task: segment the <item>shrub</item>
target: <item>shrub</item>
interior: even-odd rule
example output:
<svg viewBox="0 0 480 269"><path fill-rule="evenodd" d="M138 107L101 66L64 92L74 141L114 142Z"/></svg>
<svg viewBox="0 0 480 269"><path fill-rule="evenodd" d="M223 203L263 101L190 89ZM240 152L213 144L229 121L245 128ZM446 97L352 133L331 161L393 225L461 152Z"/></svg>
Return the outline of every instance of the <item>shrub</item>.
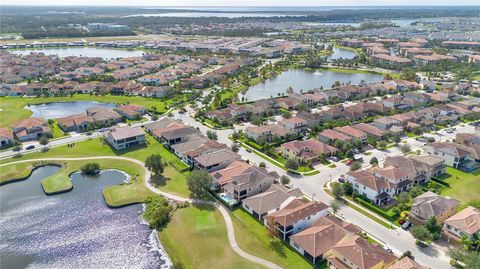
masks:
<svg viewBox="0 0 480 269"><path fill-rule="evenodd" d="M91 175L98 174L100 171L100 164L96 163L87 163L81 167L81 172L82 174Z"/></svg>
<svg viewBox="0 0 480 269"><path fill-rule="evenodd" d="M143 215L148 224L151 229L157 229L162 227L167 224L170 219L170 215L173 210L173 208L166 199L161 196L156 196L146 199L146 207L145 211Z"/></svg>

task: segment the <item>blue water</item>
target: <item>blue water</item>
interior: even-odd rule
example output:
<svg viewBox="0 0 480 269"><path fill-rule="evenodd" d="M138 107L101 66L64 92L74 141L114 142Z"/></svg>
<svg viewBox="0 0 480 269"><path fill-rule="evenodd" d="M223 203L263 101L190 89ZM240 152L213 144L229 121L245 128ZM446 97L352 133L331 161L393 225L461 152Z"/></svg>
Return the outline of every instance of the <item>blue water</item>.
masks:
<svg viewBox="0 0 480 269"><path fill-rule="evenodd" d="M33 105L27 106L26 109L30 110L34 113L30 117L38 117L46 119L53 119L70 116L71 115L85 113L87 108L97 106L106 108L111 109L115 107L115 104L109 103L103 103L92 101L74 101L70 102L54 102L45 104Z"/></svg>
<svg viewBox="0 0 480 269"><path fill-rule="evenodd" d="M0 268L12 269L21 268L70 268L74 269L87 268L155 268L165 267L166 254L162 252L159 244L155 238L156 234L140 221L139 217L142 212L142 205L136 205L115 209L108 208L103 200L102 191L104 187L120 183L125 180L126 176L118 171L103 171L101 175L94 177L84 176L78 173L72 174L73 190L66 193L50 196L45 195L40 184L40 180L58 171L59 167L43 167L33 172L29 179L5 185L0 187Z"/></svg>

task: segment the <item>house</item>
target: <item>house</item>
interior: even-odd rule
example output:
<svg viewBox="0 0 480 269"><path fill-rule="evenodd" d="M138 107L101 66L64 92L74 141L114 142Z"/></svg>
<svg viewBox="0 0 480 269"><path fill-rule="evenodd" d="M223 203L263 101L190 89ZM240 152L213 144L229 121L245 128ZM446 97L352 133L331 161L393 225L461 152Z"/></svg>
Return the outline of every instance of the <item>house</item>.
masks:
<svg viewBox="0 0 480 269"><path fill-rule="evenodd" d="M15 137L20 141L25 141L29 140L38 139L43 136L52 136L51 129L48 125L47 121L41 118L30 118L15 122L12 126Z"/></svg>
<svg viewBox="0 0 480 269"><path fill-rule="evenodd" d="M8 146L12 144L14 140L12 131L8 129L4 128L0 128L0 148Z"/></svg>
<svg viewBox="0 0 480 269"><path fill-rule="evenodd" d="M417 262L411 258L407 256L405 256L394 263L392 266L388 267L388 269L430 269L429 267L425 266L422 265Z"/></svg>
<svg viewBox="0 0 480 269"><path fill-rule="evenodd" d="M273 184L275 180L279 178L278 174L275 172L268 172L265 168L261 168L239 160L231 162L226 168L210 173L214 181L214 185L217 186L228 195L239 202L244 199L265 191Z"/></svg>
<svg viewBox="0 0 480 269"><path fill-rule="evenodd" d="M114 107L114 111L118 113L124 117L131 120L140 118L142 115L146 114L147 110L146 108L142 106L132 105L123 105L115 108Z"/></svg>
<svg viewBox="0 0 480 269"><path fill-rule="evenodd" d="M336 244L332 249L330 254L327 258L329 268L334 269L370 269L374 268L383 269L395 263L396 259L396 256L386 251L380 246L371 244L365 239L355 234L354 236L348 237Z"/></svg>
<svg viewBox="0 0 480 269"><path fill-rule="evenodd" d="M361 230L351 223L343 221L333 216L322 216L312 226L294 235L290 236L290 245L309 261L314 264L324 259L335 245L348 237L353 236Z"/></svg>
<svg viewBox="0 0 480 269"><path fill-rule="evenodd" d="M205 169L209 172L217 171L226 167L233 162L241 159L241 156L239 154L235 153L228 148L225 148L211 152L200 155L193 158L193 165L198 169Z"/></svg>
<svg viewBox="0 0 480 269"><path fill-rule="evenodd" d="M173 145L170 147L176 152L180 152L179 156L185 162L192 167L196 164L194 158L201 155L213 152L219 150L228 148L228 146L219 142L211 140L204 136L200 134L192 134L187 137L184 141ZM195 137L198 137L201 136L201 140ZM176 149L181 147L181 151ZM195 145L199 145L195 148L194 147ZM208 140L203 140L206 138ZM191 137L194 137L192 140ZM198 142L201 141L201 143Z"/></svg>
<svg viewBox="0 0 480 269"><path fill-rule="evenodd" d="M350 142L353 140L352 137L349 136L335 130L329 129L327 129L318 134L318 140L325 143L332 144L336 141L338 140L344 143L346 142Z"/></svg>
<svg viewBox="0 0 480 269"><path fill-rule="evenodd" d="M478 160L480 159L480 132L477 131L476 133L457 133L454 142L461 145L468 147L474 156L475 159Z"/></svg>
<svg viewBox="0 0 480 269"><path fill-rule="evenodd" d="M122 116L116 112L112 110L101 107L92 107L86 109L87 116L91 116L94 120L96 125L99 126L111 126L122 121Z"/></svg>
<svg viewBox="0 0 480 269"><path fill-rule="evenodd" d="M321 217L327 215L328 211L328 206L322 202L316 201L309 201L302 199L294 199L283 208L265 216L264 219L264 224L272 229L277 229L282 239L286 240L291 236L309 227Z"/></svg>
<svg viewBox="0 0 480 269"><path fill-rule="evenodd" d="M285 143L281 144L280 149L280 154L286 158L291 158L303 162L313 161L322 156L329 157L333 155L337 152L336 148L316 140L312 139L309 139L304 141L292 141Z"/></svg>
<svg viewBox="0 0 480 269"><path fill-rule="evenodd" d="M460 241L463 236L465 236L470 239L479 238L480 236L480 209L469 206L458 213L449 218L444 221L443 229L443 233L447 238L449 240Z"/></svg>
<svg viewBox="0 0 480 269"><path fill-rule="evenodd" d="M65 132L80 131L86 131L95 127L95 120L92 116L88 116L85 114L74 114L76 115L72 115L62 118L58 118L57 121L58 126Z"/></svg>
<svg viewBox="0 0 480 269"><path fill-rule="evenodd" d="M185 124L180 121L169 118L164 118L164 119L145 125L145 130L153 136L158 140L168 146L184 141L188 136L196 133L200 133L198 130Z"/></svg>
<svg viewBox="0 0 480 269"><path fill-rule="evenodd" d="M432 217L435 217L438 223L442 223L448 218L454 215L460 202L457 200L443 197L430 191L427 191L413 199L412 207L409 216L411 222L417 225L421 225L426 223L426 221Z"/></svg>
<svg viewBox="0 0 480 269"><path fill-rule="evenodd" d="M272 184L267 190L261 193L252 196L247 198L242 201L242 207L259 221L262 221L263 217L276 211L282 208L287 204L293 199L299 198L303 197L303 193L298 188L290 189L281 184Z"/></svg>
<svg viewBox="0 0 480 269"><path fill-rule="evenodd" d="M363 123L359 123L352 126L352 127L361 131L367 134L368 137L371 137L378 140L382 140L388 135L388 131L381 129L370 124Z"/></svg>
<svg viewBox="0 0 480 269"><path fill-rule="evenodd" d="M426 146L425 149L427 153L440 157L445 160L445 164L454 168L460 168L467 164L471 158L471 152L469 148L465 146L458 144L450 142L437 142L435 143L431 143Z"/></svg>
<svg viewBox="0 0 480 269"><path fill-rule="evenodd" d="M117 150L121 150L133 146L145 143L145 134L142 128L136 127L125 126L123 127L117 127L112 129L108 131L103 134L104 139L114 148Z"/></svg>
<svg viewBox="0 0 480 269"><path fill-rule="evenodd" d="M444 173L446 166L444 160L441 158L433 155L429 155L417 156L415 155L407 157L401 156L394 156L396 157L387 156L384 162L384 167L390 166L394 166L405 171L408 175L408 177L418 184L422 184L428 182L432 177L436 177Z"/></svg>
<svg viewBox="0 0 480 269"><path fill-rule="evenodd" d="M306 131L308 127L308 121L300 117L294 116L287 119L283 119L283 120L279 122L280 125L287 129L296 133L302 133Z"/></svg>
<svg viewBox="0 0 480 269"><path fill-rule="evenodd" d="M367 141L367 133L364 132L358 129L354 128L350 126L344 126L342 127L335 127L334 130L358 140L363 141L361 142L366 143Z"/></svg>

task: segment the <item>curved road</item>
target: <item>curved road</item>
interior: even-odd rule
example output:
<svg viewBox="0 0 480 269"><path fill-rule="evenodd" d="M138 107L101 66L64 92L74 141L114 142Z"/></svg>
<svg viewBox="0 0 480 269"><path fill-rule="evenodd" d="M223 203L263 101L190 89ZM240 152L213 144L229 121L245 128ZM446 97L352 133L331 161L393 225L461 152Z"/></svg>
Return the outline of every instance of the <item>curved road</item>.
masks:
<svg viewBox="0 0 480 269"><path fill-rule="evenodd" d="M214 205L221 213L224 219L226 226L229 243L232 249L240 256L250 261L255 262L269 268L278 269L283 268L271 262L259 257L249 254L241 249L236 241L232 220L227 210L222 206L217 203L214 203L182 197L159 190L150 184L151 172L145 167L142 161L131 158L116 156L98 156L96 157L61 158L44 158L24 160L1 164L0 167L12 164L36 161L79 161L83 160L106 159L115 159L129 161L138 164L144 169L145 173L144 183L147 188L153 192L172 200L184 202L197 203L206 203Z"/></svg>

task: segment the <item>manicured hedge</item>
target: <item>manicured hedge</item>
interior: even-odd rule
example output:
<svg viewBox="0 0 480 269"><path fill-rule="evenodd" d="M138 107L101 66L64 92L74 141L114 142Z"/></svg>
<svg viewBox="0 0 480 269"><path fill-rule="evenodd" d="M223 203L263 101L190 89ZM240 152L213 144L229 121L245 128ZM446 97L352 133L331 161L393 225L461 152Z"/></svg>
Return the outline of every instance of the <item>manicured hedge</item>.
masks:
<svg viewBox="0 0 480 269"><path fill-rule="evenodd" d="M392 212L388 211L386 211L373 204L370 202L365 201L359 197L358 196L355 200L363 206L374 212L383 217L389 220L393 221L397 219L398 215Z"/></svg>
<svg viewBox="0 0 480 269"><path fill-rule="evenodd" d="M449 188L450 186L450 184L437 178L433 177L432 176L431 180L439 184Z"/></svg>

